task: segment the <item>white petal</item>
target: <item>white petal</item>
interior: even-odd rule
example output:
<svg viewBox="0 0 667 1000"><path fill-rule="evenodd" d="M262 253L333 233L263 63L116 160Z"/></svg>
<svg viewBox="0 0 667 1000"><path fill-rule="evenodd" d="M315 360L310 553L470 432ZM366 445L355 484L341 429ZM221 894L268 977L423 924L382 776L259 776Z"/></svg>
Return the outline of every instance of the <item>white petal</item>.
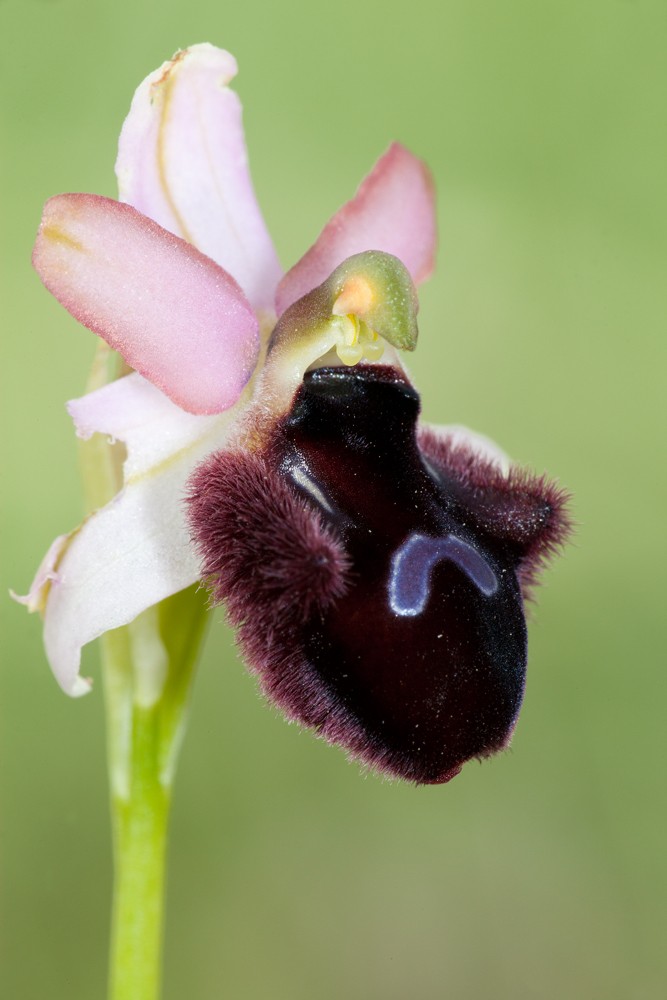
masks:
<svg viewBox="0 0 667 1000"><path fill-rule="evenodd" d="M86 437L99 430L127 443L126 484L116 498L85 521L62 555L49 591L45 612L44 641L51 668L63 690L72 695L83 693L79 672L81 647L107 631L131 622L140 612L198 580L200 572L198 559L191 545L184 504L187 480L198 462L225 443L237 419L237 411L213 417L197 417L184 413L138 375L131 375L70 404L80 435Z"/></svg>
<svg viewBox="0 0 667 1000"><path fill-rule="evenodd" d="M10 594L13 599L26 607L30 613L37 611L43 614L51 583L57 579L57 569L60 559L72 535L59 535L50 546L36 573L27 595L19 595L10 590Z"/></svg>
<svg viewBox="0 0 667 1000"><path fill-rule="evenodd" d="M96 391L69 402L66 407L72 417L79 437L87 440L96 431L125 442L128 452L124 467L126 484L138 476L155 468L211 431L220 427L221 416L199 416L187 413L173 403L161 392L139 374L132 373Z"/></svg>

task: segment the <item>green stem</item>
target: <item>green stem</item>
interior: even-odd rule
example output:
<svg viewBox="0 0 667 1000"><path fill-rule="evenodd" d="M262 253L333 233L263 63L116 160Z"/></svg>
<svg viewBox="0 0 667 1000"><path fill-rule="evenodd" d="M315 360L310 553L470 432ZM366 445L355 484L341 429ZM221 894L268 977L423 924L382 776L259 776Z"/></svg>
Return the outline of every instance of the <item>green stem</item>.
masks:
<svg viewBox="0 0 667 1000"><path fill-rule="evenodd" d="M126 627L107 633L102 641L107 727L107 746L110 775L115 877L110 960L110 1000L158 1000L160 989L167 838L171 791L177 758L185 727L196 661L207 619L205 597L195 586L174 595L146 611Z"/></svg>
<svg viewBox="0 0 667 1000"><path fill-rule="evenodd" d="M110 778L114 860L114 881L109 986L109 1000L158 1000L160 993L167 837L171 791L178 753L183 738L196 661L207 618L205 596L195 585L168 598L140 614L132 623L102 636L102 664L107 722L107 752ZM123 447L97 435L82 444L82 469L88 511L104 506L122 487ZM95 389L116 377L116 358L105 346L97 354L88 388Z"/></svg>
<svg viewBox="0 0 667 1000"><path fill-rule="evenodd" d="M129 787L127 796L111 793L115 870L110 967L109 997L113 1000L158 1000L160 990L167 834L170 800L170 792L160 779L160 708L143 709L135 707L132 713L130 738Z"/></svg>

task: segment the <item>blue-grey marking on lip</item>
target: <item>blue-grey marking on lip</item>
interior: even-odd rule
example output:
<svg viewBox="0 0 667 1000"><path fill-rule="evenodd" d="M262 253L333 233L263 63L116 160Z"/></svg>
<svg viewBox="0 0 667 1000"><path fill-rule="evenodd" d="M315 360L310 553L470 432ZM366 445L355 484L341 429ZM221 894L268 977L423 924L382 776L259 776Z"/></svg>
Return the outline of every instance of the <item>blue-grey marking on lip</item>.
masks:
<svg viewBox="0 0 667 1000"><path fill-rule="evenodd" d="M436 564L444 559L453 562L486 597L493 595L498 587L497 577L486 560L473 546L451 534L443 537L431 537L418 533L410 535L392 557L391 568L388 585L390 605L394 613L403 616L416 616L423 612L429 600L431 574Z"/></svg>

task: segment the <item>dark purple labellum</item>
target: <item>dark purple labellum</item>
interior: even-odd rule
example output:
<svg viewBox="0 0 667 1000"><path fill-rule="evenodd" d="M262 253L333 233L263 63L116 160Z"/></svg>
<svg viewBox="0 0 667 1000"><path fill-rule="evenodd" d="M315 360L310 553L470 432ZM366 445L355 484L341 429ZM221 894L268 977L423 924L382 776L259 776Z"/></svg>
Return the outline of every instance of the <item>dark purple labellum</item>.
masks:
<svg viewBox="0 0 667 1000"><path fill-rule="evenodd" d="M197 471L191 485L191 517L217 601L225 601L246 658L259 675L265 692L289 714L383 772L422 783L447 782L469 758L486 756L508 744L522 701L526 663L526 631L522 592L541 562L567 531L563 494L539 479L520 473L504 477L496 468L428 433L418 437L419 396L401 373L386 366L318 369L307 374L289 412L261 454L217 453Z"/></svg>

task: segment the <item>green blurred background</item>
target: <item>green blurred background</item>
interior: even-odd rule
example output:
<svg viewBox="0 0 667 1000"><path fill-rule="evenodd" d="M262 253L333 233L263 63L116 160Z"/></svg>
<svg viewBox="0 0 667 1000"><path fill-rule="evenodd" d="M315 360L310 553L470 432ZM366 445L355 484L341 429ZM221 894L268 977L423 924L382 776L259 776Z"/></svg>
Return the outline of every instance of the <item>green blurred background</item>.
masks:
<svg viewBox="0 0 667 1000"><path fill-rule="evenodd" d="M517 459L558 476L576 494L577 540L549 575L532 625L529 688L511 752L481 766L472 763L448 786L417 789L365 777L338 752L287 725L260 700L217 613L203 657L176 790L171 848L165 999L235 997L253 1000L427 1000L431 998L656 998L664 996L665 858L664 416L659 395L665 368L667 6L663 0L443 0L246 3L65 0L0 0L3 184L2 585L24 590L49 541L78 522L81 505L74 438L62 402L82 392L94 342L43 290L28 261L43 200L67 189L113 194L116 139L135 85L180 46L207 39L236 53L255 186L285 265L297 258L394 137L428 160L436 178L442 239L437 273L422 293L421 347L412 364L428 420L467 424L494 437ZM101 688L79 703L63 697L44 662L38 621L2 600L2 997L90 1000L104 995L111 876ZM96 674L95 652L88 652L87 671Z"/></svg>

